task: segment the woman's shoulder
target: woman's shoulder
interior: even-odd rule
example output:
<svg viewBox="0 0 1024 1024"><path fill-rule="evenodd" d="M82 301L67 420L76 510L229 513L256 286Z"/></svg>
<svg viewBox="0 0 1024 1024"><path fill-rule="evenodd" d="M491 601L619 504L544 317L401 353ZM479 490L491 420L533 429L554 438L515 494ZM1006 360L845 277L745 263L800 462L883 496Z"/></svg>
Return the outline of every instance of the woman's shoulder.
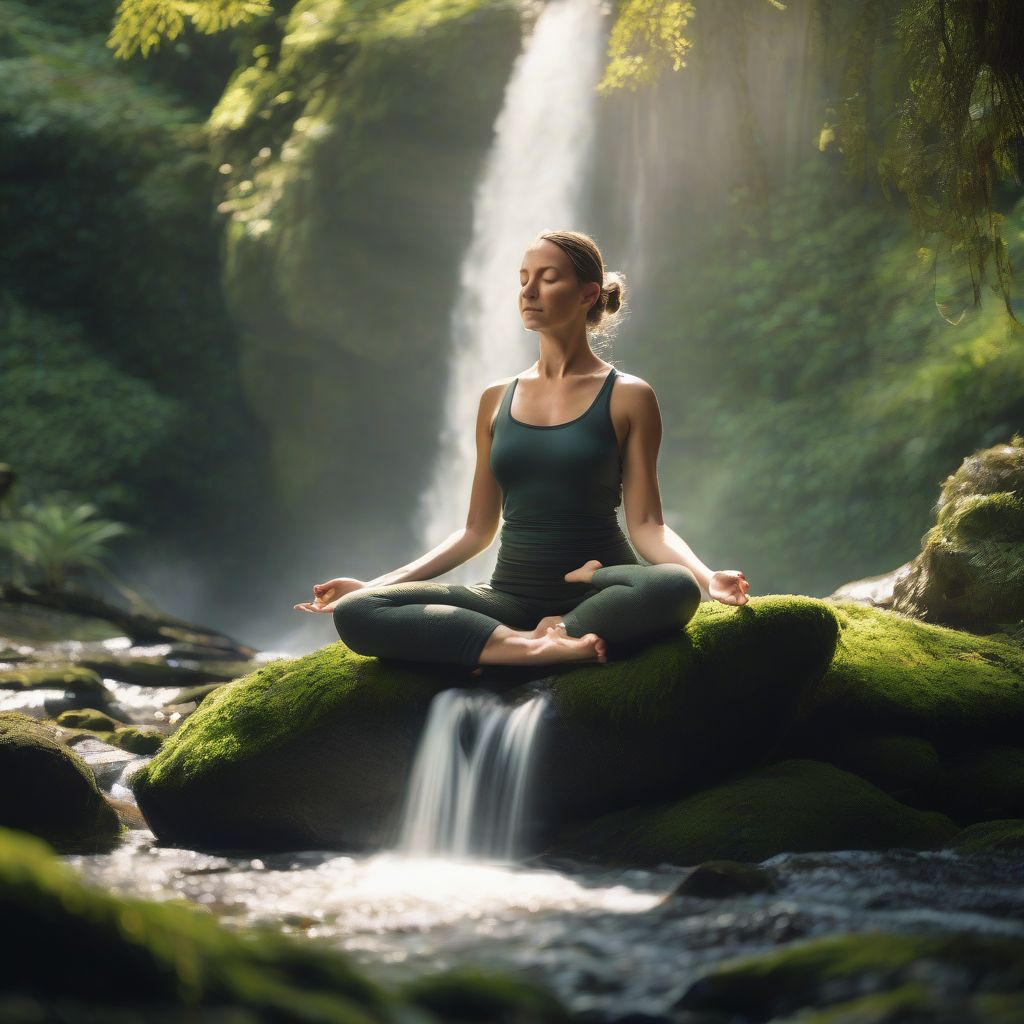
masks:
<svg viewBox="0 0 1024 1024"><path fill-rule="evenodd" d="M637 375L626 372L617 367L614 367L619 379L616 385L616 389L621 389L632 394L639 395L654 395L654 388L643 378Z"/></svg>

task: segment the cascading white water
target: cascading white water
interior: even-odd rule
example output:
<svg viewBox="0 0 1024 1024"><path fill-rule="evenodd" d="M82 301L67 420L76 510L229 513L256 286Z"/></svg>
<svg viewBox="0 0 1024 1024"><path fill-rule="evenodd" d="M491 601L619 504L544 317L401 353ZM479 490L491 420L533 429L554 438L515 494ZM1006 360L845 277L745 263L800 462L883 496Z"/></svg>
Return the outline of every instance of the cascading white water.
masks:
<svg viewBox="0 0 1024 1024"><path fill-rule="evenodd" d="M509 862L518 856L527 802L531 758L546 697L539 695L513 708L488 693L451 689L439 693L433 700L415 759L404 808L398 850L411 854L442 854L458 858L475 857Z"/></svg>
<svg viewBox="0 0 1024 1024"><path fill-rule="evenodd" d="M444 423L434 479L421 498L418 519L423 547L432 548L465 522L475 464L475 424L479 398L486 385L522 370L536 355L536 335L525 332L518 311L519 267L525 249L539 231L575 226L592 156L596 115L596 85L603 69L605 13L596 0L554 0L546 4L513 68L495 127L495 138L475 193L472 238L461 264L459 295L451 319L452 353ZM471 582L491 574L496 553L491 549L451 571L453 581Z"/></svg>

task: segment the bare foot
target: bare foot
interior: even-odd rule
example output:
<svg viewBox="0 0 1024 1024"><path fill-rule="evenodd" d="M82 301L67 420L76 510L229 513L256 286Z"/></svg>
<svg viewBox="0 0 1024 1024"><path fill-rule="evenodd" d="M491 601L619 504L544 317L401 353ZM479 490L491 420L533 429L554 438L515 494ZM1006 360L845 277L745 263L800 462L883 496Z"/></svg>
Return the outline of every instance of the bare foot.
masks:
<svg viewBox="0 0 1024 1024"><path fill-rule="evenodd" d="M578 639L570 636L550 625L545 636L550 645L542 648L538 654L538 660L549 661L572 661L576 660L587 661L596 661L602 663L607 662L607 653L605 641L595 633L588 633Z"/></svg>
<svg viewBox="0 0 1024 1024"><path fill-rule="evenodd" d="M590 559L582 566L565 574L564 579L568 582L575 582L590 583L595 570L602 567L602 563L595 559Z"/></svg>
<svg viewBox="0 0 1024 1024"><path fill-rule="evenodd" d="M535 638L541 637L545 635L548 628L553 626L557 629L562 622L562 615L551 615L542 618L534 629L529 635Z"/></svg>
<svg viewBox="0 0 1024 1024"><path fill-rule="evenodd" d="M531 664L570 661L590 661L605 662L607 658L605 641L595 633L589 633L579 638L570 637L553 626L548 626L544 635L537 637L501 626L493 632L480 654L480 665L493 664Z"/></svg>

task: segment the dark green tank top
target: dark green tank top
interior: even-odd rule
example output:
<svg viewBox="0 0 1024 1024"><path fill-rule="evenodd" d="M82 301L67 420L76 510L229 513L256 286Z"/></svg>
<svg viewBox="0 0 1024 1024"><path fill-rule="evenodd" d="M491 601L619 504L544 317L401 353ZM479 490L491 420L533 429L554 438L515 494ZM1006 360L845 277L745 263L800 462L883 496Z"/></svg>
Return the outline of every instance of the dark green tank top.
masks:
<svg viewBox="0 0 1024 1024"><path fill-rule="evenodd" d="M583 414L567 423L544 426L525 424L511 417L510 408L519 377L507 388L495 420L489 465L502 491L502 525L497 562L490 582L492 587L527 598L565 603L564 612L597 589L590 584L565 582L564 573L595 557L605 565L639 563L635 553L619 526L616 513L621 501L621 459L610 410L611 389L618 371L612 368L595 400Z"/></svg>

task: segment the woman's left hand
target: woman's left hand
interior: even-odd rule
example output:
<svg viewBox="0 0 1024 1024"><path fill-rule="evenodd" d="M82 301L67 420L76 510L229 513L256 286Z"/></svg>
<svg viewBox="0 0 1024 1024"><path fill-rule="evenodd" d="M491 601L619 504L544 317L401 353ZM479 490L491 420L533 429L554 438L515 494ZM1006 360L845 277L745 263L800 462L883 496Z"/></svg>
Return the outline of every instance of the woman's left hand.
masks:
<svg viewBox="0 0 1024 1024"><path fill-rule="evenodd" d="M708 583L708 592L711 598L727 604L743 605L749 601L748 593L749 585L743 573L737 570L719 570L712 574Z"/></svg>

